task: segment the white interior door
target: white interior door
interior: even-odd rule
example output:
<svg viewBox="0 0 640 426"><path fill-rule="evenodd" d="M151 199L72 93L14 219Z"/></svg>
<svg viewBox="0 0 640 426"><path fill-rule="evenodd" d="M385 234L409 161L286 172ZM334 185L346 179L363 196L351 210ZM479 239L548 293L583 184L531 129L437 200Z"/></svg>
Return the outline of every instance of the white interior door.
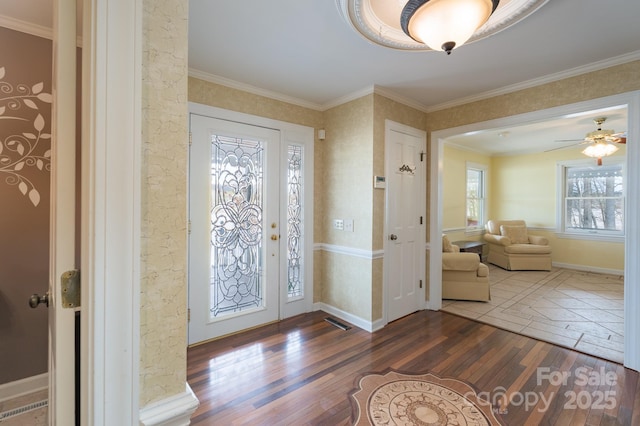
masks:
<svg viewBox="0 0 640 426"><path fill-rule="evenodd" d="M54 5L54 39L53 76L52 141L51 204L49 290L49 425L75 425L75 309L62 308L60 278L65 271L75 269L75 200L76 174L75 160L76 140L75 132L76 112L76 0L55 0Z"/></svg>
<svg viewBox="0 0 640 426"><path fill-rule="evenodd" d="M385 278L387 322L392 321L419 310L424 304L424 283L425 227L424 209L426 197L424 189L425 171L424 150L426 137L423 132L387 120L386 126L385 157L385 166L387 179L386 192L386 235L384 264Z"/></svg>
<svg viewBox="0 0 640 426"><path fill-rule="evenodd" d="M274 321L279 320L279 268L280 250L279 187L280 132L276 130L191 114L192 143L190 155L189 202L190 229L189 250L189 304L190 310L189 343L196 343Z"/></svg>

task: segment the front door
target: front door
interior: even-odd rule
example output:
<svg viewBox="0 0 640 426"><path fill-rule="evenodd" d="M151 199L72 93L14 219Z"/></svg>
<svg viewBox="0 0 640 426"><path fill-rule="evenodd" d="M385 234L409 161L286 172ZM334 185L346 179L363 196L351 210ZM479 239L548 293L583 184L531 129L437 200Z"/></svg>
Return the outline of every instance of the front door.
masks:
<svg viewBox="0 0 640 426"><path fill-rule="evenodd" d="M199 115L193 113L190 117L191 134L189 192L189 214L190 226L189 249L189 345L268 323L299 312L295 305L305 306L311 295L305 293L305 256L302 220L303 216L303 180L304 146L287 142L280 130Z"/></svg>
<svg viewBox="0 0 640 426"><path fill-rule="evenodd" d="M387 178L386 193L386 235L384 264L386 295L387 321L392 321L414 312L424 305L424 286L425 226L424 207L426 203L424 161L425 136L423 132L387 120L386 127L385 157Z"/></svg>

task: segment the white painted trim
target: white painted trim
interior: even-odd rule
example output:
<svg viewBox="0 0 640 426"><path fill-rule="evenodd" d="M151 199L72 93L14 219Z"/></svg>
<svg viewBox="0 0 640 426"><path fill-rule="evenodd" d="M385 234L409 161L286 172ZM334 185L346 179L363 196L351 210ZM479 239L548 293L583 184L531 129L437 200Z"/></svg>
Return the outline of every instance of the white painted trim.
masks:
<svg viewBox="0 0 640 426"><path fill-rule="evenodd" d="M97 426L139 424L140 301L141 188L142 122L142 0L84 0L83 35L85 42L83 53L83 99L82 206L81 259L83 279L81 329L81 423Z"/></svg>
<svg viewBox="0 0 640 426"><path fill-rule="evenodd" d="M366 320L362 318L322 302L318 302L313 305L314 311L323 311L342 320L346 321L368 332L374 332L383 328L386 324L384 320L380 319L373 321Z"/></svg>
<svg viewBox="0 0 640 426"><path fill-rule="evenodd" d="M552 266L565 269L587 272L591 272L595 273L612 275L623 276L624 274L624 270L613 269L607 268L602 268L584 265L580 265L572 264L557 262L552 262Z"/></svg>
<svg viewBox="0 0 640 426"><path fill-rule="evenodd" d="M613 106L628 105L628 139L640 140L640 90L541 110L433 132L431 136L431 213L431 223L430 240L433 245L430 258L430 304L441 306L441 273L442 195L442 167L444 138L467 132L519 125ZM640 255L640 194L640 173L637 167L629 167L628 164L640 164L640 147L636 144L628 144L627 149L626 166L628 187L625 207L626 231L624 273L624 310L625 314L624 345L624 366L640 372L640 309L640 289L636 284L640 278L640 264L637 260ZM440 301L432 299L439 296Z"/></svg>
<svg viewBox="0 0 640 426"><path fill-rule="evenodd" d="M53 38L53 31L51 27L47 27L20 20L6 15L0 15L0 27L2 27L28 34L47 39L52 40Z"/></svg>
<svg viewBox="0 0 640 426"><path fill-rule="evenodd" d="M462 98L432 106L425 110L429 113L450 108L490 98L515 92L584 74L631 62L640 59L640 50L632 52L567 70L530 80L507 86L497 89Z"/></svg>
<svg viewBox="0 0 640 426"><path fill-rule="evenodd" d="M48 388L49 377L48 373L42 373L42 374L2 384L0 384L0 403L12 399L43 390Z"/></svg>
<svg viewBox="0 0 640 426"><path fill-rule="evenodd" d="M329 244L325 243L316 243L314 246L314 250L320 250L332 253L367 259L372 260L380 259L384 258L384 250L377 250L373 251L349 247Z"/></svg>
<svg viewBox="0 0 640 426"><path fill-rule="evenodd" d="M12 17L4 15L0 15L0 27L2 27L27 34L46 39L51 40L53 39L53 31L51 28L16 19ZM82 37L78 35L76 38L76 46L82 47Z"/></svg>
<svg viewBox="0 0 640 426"><path fill-rule="evenodd" d="M75 260L76 222L75 215L77 202L75 191L67 190L76 186L76 86L77 82L76 73L76 0L58 0L53 2L52 85L52 136L50 214L49 290L50 300L48 312L49 344L49 360L48 415L50 424L73 424L76 410L75 387L75 314L74 310L64 308L61 300L60 277L67 271L77 268Z"/></svg>
<svg viewBox="0 0 640 426"><path fill-rule="evenodd" d="M627 179L627 199L625 205L625 226L627 238L625 242L625 249L624 312L625 316L624 341L624 366L640 372L640 308L640 288L637 284L640 278L640 263L638 259L640 255L640 172L637 166L640 162L640 148L637 143L631 143L627 148L627 163L626 167ZM640 140L640 90L628 95L628 137L634 141Z"/></svg>
<svg viewBox="0 0 640 426"><path fill-rule="evenodd" d="M184 384L186 389L183 393L166 398L143 407L140 411L140 425L147 426L185 426L190 424L190 418L199 405L199 401L188 384Z"/></svg>

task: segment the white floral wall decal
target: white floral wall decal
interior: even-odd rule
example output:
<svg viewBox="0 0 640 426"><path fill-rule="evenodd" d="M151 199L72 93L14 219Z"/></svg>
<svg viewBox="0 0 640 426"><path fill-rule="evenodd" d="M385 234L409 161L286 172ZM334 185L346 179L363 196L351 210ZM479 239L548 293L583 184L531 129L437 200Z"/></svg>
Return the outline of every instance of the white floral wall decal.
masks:
<svg viewBox="0 0 640 426"><path fill-rule="evenodd" d="M51 151L50 146L51 134L46 131L47 124L42 113L42 108L51 108L47 104L51 104L52 98L50 93L43 92L44 84L40 82L31 86L22 83L14 85L4 80L5 76L5 67L0 67L0 123L5 120L9 120L15 125L9 126L0 126L0 176L4 175L4 181L10 185L15 185L22 195L26 196L34 206L38 206L41 197L38 189L28 177L26 171L30 168L34 168L47 174L51 169ZM16 127L15 123L22 123ZM44 114L50 116L48 111Z"/></svg>

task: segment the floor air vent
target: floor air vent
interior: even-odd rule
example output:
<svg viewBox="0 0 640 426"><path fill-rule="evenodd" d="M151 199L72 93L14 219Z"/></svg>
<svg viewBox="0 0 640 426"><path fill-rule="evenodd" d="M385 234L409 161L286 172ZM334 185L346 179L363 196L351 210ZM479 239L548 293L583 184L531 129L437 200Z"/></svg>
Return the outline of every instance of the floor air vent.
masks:
<svg viewBox="0 0 640 426"><path fill-rule="evenodd" d="M324 320L336 327L346 331L347 329L348 331L351 327L332 318L328 317Z"/></svg>
<svg viewBox="0 0 640 426"><path fill-rule="evenodd" d="M20 415L40 408L48 406L48 400L45 400L33 403L20 407L3 412L0 412L0 422L6 419Z"/></svg>

